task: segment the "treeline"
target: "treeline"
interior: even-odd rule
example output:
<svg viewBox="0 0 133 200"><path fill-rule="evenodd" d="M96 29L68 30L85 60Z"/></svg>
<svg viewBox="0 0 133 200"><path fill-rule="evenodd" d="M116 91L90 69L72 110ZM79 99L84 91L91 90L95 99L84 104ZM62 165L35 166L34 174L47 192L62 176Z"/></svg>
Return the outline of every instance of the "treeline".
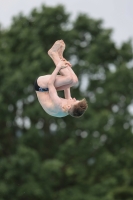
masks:
<svg viewBox="0 0 133 200"><path fill-rule="evenodd" d="M132 114L133 80L132 49L130 40L123 43L119 48L111 38L112 30L103 28L103 24L102 20L96 20L85 14L79 14L73 22L63 6L49 7L44 5L39 9L35 9L27 16L21 14L13 18L11 26L7 30L0 29L0 200L90 200L133 200L133 194L133 119ZM37 100L33 85L36 78L43 74L50 74L53 70L55 66L47 54L48 50L57 39L63 39L66 44L65 56L73 65L73 69L79 78L79 85L75 88L71 88L72 96L78 99L86 98L88 102L88 109L84 116L78 119L68 116L64 118L54 118L46 114L42 109ZM61 91L60 95L64 95Z"/></svg>

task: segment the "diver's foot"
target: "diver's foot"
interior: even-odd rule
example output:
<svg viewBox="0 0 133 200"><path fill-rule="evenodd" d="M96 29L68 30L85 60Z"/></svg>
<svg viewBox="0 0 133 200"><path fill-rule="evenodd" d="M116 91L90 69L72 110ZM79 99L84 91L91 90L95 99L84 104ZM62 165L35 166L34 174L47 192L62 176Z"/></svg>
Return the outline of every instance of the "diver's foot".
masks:
<svg viewBox="0 0 133 200"><path fill-rule="evenodd" d="M63 57L63 53L65 49L65 44L63 40L61 42L62 44L58 51L59 58L63 61L67 62L68 66L72 67L71 63L68 61Z"/></svg>
<svg viewBox="0 0 133 200"><path fill-rule="evenodd" d="M61 48L63 48L64 44L63 45L63 40L57 40L54 44L50 49L48 52L48 54L52 59L55 54L57 55Z"/></svg>
<svg viewBox="0 0 133 200"><path fill-rule="evenodd" d="M61 60L65 60L64 56L63 58L63 53L65 49L65 44L63 40L60 41L61 45L58 51L58 54Z"/></svg>

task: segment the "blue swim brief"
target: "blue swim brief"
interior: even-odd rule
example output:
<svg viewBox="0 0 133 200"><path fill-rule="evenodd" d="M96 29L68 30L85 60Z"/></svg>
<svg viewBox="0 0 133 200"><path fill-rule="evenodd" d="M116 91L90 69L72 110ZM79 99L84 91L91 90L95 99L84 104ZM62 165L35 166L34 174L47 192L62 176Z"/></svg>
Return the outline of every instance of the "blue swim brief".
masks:
<svg viewBox="0 0 133 200"><path fill-rule="evenodd" d="M34 84L35 91L43 92L48 91L50 90L47 88L43 88L39 86L38 87L37 81L37 79Z"/></svg>

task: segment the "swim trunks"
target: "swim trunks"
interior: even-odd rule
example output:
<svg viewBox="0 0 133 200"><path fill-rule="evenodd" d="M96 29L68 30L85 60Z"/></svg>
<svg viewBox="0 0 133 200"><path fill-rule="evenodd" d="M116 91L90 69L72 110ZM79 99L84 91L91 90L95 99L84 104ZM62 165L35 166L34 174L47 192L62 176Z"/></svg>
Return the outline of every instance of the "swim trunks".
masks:
<svg viewBox="0 0 133 200"><path fill-rule="evenodd" d="M37 81L37 79L34 84L35 91L43 92L48 91L50 90L47 88L40 88L42 87L38 86Z"/></svg>

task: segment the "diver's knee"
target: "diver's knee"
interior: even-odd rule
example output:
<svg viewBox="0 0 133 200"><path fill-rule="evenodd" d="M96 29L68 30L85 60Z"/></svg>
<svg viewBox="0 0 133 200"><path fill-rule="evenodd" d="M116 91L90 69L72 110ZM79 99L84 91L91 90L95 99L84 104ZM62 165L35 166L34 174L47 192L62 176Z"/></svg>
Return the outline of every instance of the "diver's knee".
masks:
<svg viewBox="0 0 133 200"><path fill-rule="evenodd" d="M74 78L73 76L73 85L77 85L78 83L78 79L76 75Z"/></svg>
<svg viewBox="0 0 133 200"><path fill-rule="evenodd" d="M73 81L73 79L71 75L70 75L66 77L69 84L71 84Z"/></svg>

